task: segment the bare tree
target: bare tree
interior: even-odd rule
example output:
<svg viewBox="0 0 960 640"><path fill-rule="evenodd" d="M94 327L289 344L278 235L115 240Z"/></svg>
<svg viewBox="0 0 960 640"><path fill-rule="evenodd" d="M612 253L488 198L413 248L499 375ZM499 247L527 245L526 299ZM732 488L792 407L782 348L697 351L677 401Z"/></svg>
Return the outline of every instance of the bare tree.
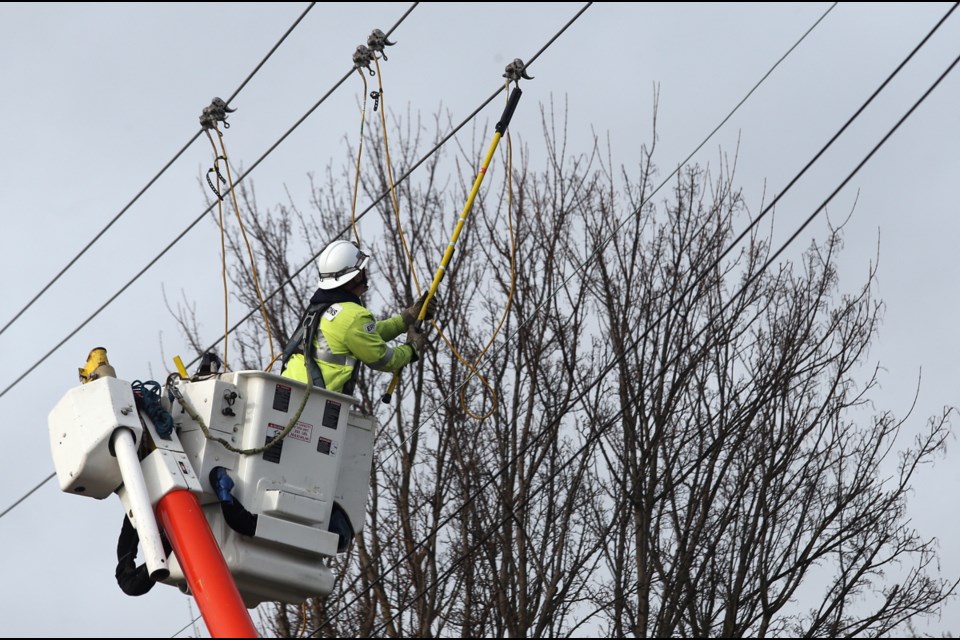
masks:
<svg viewBox="0 0 960 640"><path fill-rule="evenodd" d="M925 431L895 457L902 420L885 410L858 423L848 417L867 405L878 378L876 370L860 378L867 349L878 333L882 305L872 298L874 271L855 294L839 295L835 267L842 229L808 248L799 267L789 263L764 271L772 247L755 232L732 259L721 259L746 208L728 173L715 181L695 166L679 173L662 222L631 201L628 225L613 234L607 213L618 204L602 191L588 211L589 244L599 255L594 281L609 341L595 344L596 361L615 363L616 374L606 377L596 404L589 406L591 429L600 436L607 469L608 510L597 517L613 512L616 532L603 549L608 571L603 600L610 635L709 637L772 636L880 636L919 615L936 613L957 584L927 573L936 568L934 544L911 529L904 513L913 472L945 449L952 407L931 419ZM649 182L642 183L637 196L646 198Z"/></svg>
<svg viewBox="0 0 960 640"><path fill-rule="evenodd" d="M365 533L339 562L342 576L333 595L298 605L277 605L269 631L279 636L534 637L606 634L612 636L879 636L938 610L957 585L935 574L934 542L911 530L903 512L914 471L943 450L953 409L945 409L913 443L903 448L898 437L905 420L885 411L867 414L878 375L866 368L867 349L878 334L882 305L872 298L873 274L853 295L839 292L835 269L843 228L811 246L799 263L766 264L774 247L754 229L743 246L729 250L736 229L749 223L749 212L726 164L719 179L697 165L679 171L670 197L655 207L653 150L645 150L640 170L616 177L596 146L583 154L567 154L564 123L551 109L542 115L547 154L542 171L534 171L528 149L501 146L439 290L444 309L430 354L405 370L390 406L379 402L387 377L365 371L358 384L358 401L380 424ZM431 156L409 179L393 185L448 128L438 116L430 127L408 114L392 124L390 167L382 153L369 153L360 184L377 223L362 222L377 262L368 305L382 316L395 312L428 286L484 156L479 127L471 144ZM255 245L274 334L285 343L314 285L315 269L297 270L337 235L360 233L350 204L353 158L313 190L310 215L290 204L259 208L252 187L241 189L243 218ZM255 314L232 338L246 368L266 367L264 334ZM236 301L255 310L250 269L230 269ZM188 306L177 317L192 343L201 345ZM239 266L246 257L233 224L228 253ZM385 149L383 132L370 128L365 149Z"/></svg>

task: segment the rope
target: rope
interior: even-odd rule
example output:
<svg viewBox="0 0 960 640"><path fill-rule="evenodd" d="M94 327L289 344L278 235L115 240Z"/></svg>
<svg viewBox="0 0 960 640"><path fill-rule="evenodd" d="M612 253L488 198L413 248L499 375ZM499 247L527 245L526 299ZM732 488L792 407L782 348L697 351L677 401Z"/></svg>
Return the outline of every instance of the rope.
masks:
<svg viewBox="0 0 960 640"><path fill-rule="evenodd" d="M207 174L208 183L217 196L217 202L221 249L221 271L223 294L224 322L224 333L226 337L229 330L229 305L228 282L226 260L226 232L223 211L223 196L214 186L209 178L210 170ZM210 132L210 128L205 126L204 130L213 149L215 157L213 171L215 170L219 179L223 180L222 176L219 171L219 160L224 158L218 154L216 145ZM224 371L229 370L228 359L228 341L225 337L224 341L223 357ZM214 122L212 127L216 126Z"/></svg>
<svg viewBox="0 0 960 640"><path fill-rule="evenodd" d="M158 382L150 380L143 382L137 380L130 384L139 409L143 410L152 421L159 436L164 439L169 439L174 430L174 422L172 417L161 404L160 386Z"/></svg>
<svg viewBox="0 0 960 640"><path fill-rule="evenodd" d="M390 157L387 125L385 115L386 111L381 73L378 59L375 55L374 59L378 80L378 87L377 98L380 103L380 117L383 134L385 161L387 170L389 191L397 222L397 229L412 278L413 278L417 296L421 295L421 287L416 272L412 255L406 240L400 215L400 210L398 198L396 194L396 185L392 170L392 162Z"/></svg>
<svg viewBox="0 0 960 640"><path fill-rule="evenodd" d="M240 449L235 447L229 442L217 436L211 434L209 428L203 419L186 399L175 382L179 377L177 373L173 373L168 377L166 387L168 391L189 416L200 428L206 439L216 442L225 447L228 451L242 455L254 455L259 454L273 447L286 437L299 420L304 410L311 393L313 385L308 382L305 386L305 393L301 403L289 422L276 438L262 447L247 449Z"/></svg>
<svg viewBox="0 0 960 640"><path fill-rule="evenodd" d="M229 128L225 112L211 112L211 107L206 107L200 119L212 147L214 155L213 168L207 172L207 182L217 197L217 205L220 223L220 244L221 276L223 280L223 314L224 318L223 337L223 362L224 370L228 370L227 347L230 330L229 315L229 297L227 289L227 266L226 225L223 218L223 196L210 179L210 172L215 171L219 180L226 183L240 230L240 234L247 249L247 255L250 261L250 272L259 303L270 351L270 364L276 361L277 355L273 343L273 333L270 327L270 319L260 286L260 277L257 271L257 264L240 210L240 205L237 201L237 193L230 170L230 162L227 156L227 147L223 140L223 134L217 126L217 120L223 121L225 128ZM215 131L220 144L219 154L210 132L211 128ZM219 164L222 159L227 171L227 180L223 179ZM212 106L222 103L218 98L214 98Z"/></svg>
<svg viewBox="0 0 960 640"><path fill-rule="evenodd" d="M355 175L351 213L351 227L354 233L357 245L361 247L361 241L357 224L356 209L360 179L360 168L364 139L365 115L367 100L367 91L368 85L367 80L359 66L356 69L364 84L363 96L363 101L361 109L361 113L358 150L355 168Z"/></svg>

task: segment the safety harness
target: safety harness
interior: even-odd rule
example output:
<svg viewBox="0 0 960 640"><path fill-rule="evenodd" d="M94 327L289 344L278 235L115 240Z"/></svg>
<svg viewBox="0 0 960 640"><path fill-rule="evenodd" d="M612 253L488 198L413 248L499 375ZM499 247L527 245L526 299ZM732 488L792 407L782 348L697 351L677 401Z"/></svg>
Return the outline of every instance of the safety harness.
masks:
<svg viewBox="0 0 960 640"><path fill-rule="evenodd" d="M295 354L303 354L307 372L315 387L326 388L322 373L316 361L345 366L352 366L351 376L341 392L347 395L352 395L354 390L359 368L357 359L351 356L334 354L330 351L328 343L319 328L320 319L335 302L326 301L311 304L307 309L298 327L284 349L282 362L284 369L290 358ZM315 339L318 344L315 349L314 345Z"/></svg>

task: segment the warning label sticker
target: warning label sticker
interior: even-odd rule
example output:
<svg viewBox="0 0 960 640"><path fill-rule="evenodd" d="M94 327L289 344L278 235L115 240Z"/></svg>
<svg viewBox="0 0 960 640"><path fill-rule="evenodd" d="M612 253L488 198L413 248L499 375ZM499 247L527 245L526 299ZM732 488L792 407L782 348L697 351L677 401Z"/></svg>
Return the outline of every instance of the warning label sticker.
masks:
<svg viewBox="0 0 960 640"><path fill-rule="evenodd" d="M313 426L308 423L302 422L297 422L286 437L305 442L311 443ZM286 428L285 425L280 425L272 423L268 423L268 435L272 437L276 437Z"/></svg>

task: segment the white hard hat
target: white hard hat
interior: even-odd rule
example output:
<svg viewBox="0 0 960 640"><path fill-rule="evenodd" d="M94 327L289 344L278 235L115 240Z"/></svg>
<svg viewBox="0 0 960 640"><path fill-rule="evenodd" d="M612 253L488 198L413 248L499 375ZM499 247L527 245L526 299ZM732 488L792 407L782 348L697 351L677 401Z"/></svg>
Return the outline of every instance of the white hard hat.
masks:
<svg viewBox="0 0 960 640"><path fill-rule="evenodd" d="M322 251L317 260L317 265L319 272L319 280L318 287L325 290L334 289L352 280L368 263L370 259L353 241L339 240L331 243Z"/></svg>

